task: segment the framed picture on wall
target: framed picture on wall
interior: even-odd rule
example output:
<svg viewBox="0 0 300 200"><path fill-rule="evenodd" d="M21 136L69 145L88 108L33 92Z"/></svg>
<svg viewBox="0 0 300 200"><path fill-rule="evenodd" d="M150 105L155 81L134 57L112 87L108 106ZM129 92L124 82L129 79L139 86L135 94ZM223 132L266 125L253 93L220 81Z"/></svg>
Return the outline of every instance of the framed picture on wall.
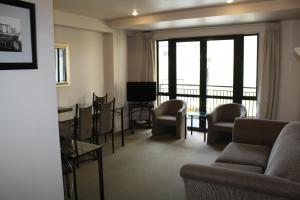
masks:
<svg viewBox="0 0 300 200"><path fill-rule="evenodd" d="M35 4L17 0L0 0L0 70L28 69L37 69L36 27L35 16Z"/></svg>

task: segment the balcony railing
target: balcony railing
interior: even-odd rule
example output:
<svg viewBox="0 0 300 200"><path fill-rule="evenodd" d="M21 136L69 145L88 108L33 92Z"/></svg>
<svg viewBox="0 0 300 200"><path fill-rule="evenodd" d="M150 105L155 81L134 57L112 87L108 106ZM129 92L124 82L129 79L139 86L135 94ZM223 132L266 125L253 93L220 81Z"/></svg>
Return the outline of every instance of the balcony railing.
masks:
<svg viewBox="0 0 300 200"><path fill-rule="evenodd" d="M208 85L207 88L206 109L207 112L211 112L213 109L219 105L233 102L233 99L228 99L228 97L233 97L233 87L225 86L218 86ZM177 94L184 95L200 95L200 86L198 85L181 84L177 84ZM177 96L177 98L186 101L188 105L188 112L196 112L200 111L200 102L199 97ZM256 117L256 100L242 100L242 104L246 107L247 111L247 115L250 117ZM256 88L248 87L244 87L244 94L243 92L244 97L256 97ZM159 93L168 93L168 84L159 84ZM158 97L158 104L162 103L168 100L169 98L168 96L160 95Z"/></svg>

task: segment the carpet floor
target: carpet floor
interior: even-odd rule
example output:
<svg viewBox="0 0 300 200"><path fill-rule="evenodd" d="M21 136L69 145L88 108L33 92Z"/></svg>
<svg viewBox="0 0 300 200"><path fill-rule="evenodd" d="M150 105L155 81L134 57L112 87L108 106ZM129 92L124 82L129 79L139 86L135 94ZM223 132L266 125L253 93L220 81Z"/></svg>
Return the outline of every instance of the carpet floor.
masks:
<svg viewBox="0 0 300 200"><path fill-rule="evenodd" d="M103 151L104 178L105 196L105 200L181 200L185 199L184 185L179 173L181 166L187 163L194 163L210 165L220 153L226 144L221 144L207 145L203 140L203 134L198 132L193 132L193 135L188 134L187 139L175 140L173 136L167 134L154 137L151 134L151 129L136 129L134 134L126 133L125 138L125 147L121 147L121 141L119 135L116 139L116 149L115 154L112 154L111 145L109 142L103 145ZM87 161L82 163L77 171L78 196L80 200L94 200L99 199L97 172L97 161Z"/></svg>

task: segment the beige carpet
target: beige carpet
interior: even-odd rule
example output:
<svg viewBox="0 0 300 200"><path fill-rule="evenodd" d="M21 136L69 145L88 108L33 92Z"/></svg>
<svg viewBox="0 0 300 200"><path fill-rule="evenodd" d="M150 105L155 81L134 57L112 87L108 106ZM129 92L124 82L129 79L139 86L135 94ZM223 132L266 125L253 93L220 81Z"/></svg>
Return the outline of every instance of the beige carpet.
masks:
<svg viewBox="0 0 300 200"><path fill-rule="evenodd" d="M133 135L127 133L125 137L125 147L121 147L120 137L117 138L115 155L111 153L111 143L106 143L103 150L105 198L107 200L185 200L184 185L179 173L181 166L187 163L211 164L224 147L225 144L208 145L203 142L203 133L193 132L192 136L188 135L187 139L176 140L170 135L163 135L152 138L150 129L135 130ZM97 168L97 163L94 161L87 161L82 163L77 171L77 175L79 199L84 200L93 200L99 199L98 189Z"/></svg>

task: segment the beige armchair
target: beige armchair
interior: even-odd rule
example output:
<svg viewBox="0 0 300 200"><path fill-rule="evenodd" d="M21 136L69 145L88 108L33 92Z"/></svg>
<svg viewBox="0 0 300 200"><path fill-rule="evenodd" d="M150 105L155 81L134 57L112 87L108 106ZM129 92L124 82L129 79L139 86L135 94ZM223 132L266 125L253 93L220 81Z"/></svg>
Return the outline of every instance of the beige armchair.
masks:
<svg viewBox="0 0 300 200"><path fill-rule="evenodd" d="M231 103L229 104L224 104L217 107L210 113L207 116L208 126L207 135L208 133L207 143L213 143L220 135L225 134L232 134L233 127L235 118L242 118L246 117L247 113L246 109L243 105L235 103Z"/></svg>
<svg viewBox="0 0 300 200"><path fill-rule="evenodd" d="M187 108L187 103L181 100L174 99L165 102L161 104L154 109L152 111L152 134L154 135L158 135L164 132L167 132L172 131L176 133L176 137L179 139L183 137L184 137L186 129L185 120L185 116Z"/></svg>

